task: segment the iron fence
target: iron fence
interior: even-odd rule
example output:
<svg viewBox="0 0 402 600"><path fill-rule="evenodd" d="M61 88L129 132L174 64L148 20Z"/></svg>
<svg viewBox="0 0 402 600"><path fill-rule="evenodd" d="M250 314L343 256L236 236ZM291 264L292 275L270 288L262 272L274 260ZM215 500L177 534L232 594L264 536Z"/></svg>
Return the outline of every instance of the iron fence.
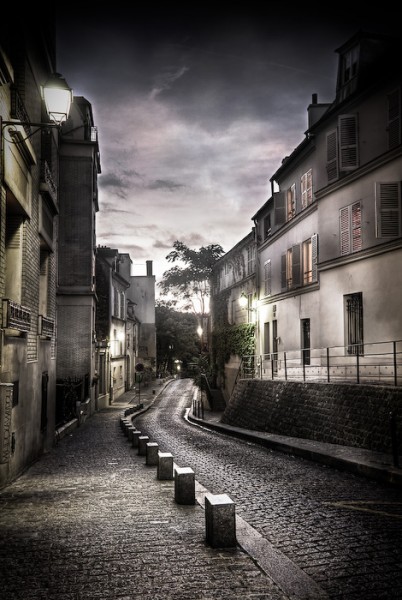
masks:
<svg viewBox="0 0 402 600"><path fill-rule="evenodd" d="M242 357L237 378L248 378L320 382L343 382L388 385L397 386L402 384L402 340L395 340L361 344L342 346L335 346L323 348L304 348L260 355L247 355Z"/></svg>

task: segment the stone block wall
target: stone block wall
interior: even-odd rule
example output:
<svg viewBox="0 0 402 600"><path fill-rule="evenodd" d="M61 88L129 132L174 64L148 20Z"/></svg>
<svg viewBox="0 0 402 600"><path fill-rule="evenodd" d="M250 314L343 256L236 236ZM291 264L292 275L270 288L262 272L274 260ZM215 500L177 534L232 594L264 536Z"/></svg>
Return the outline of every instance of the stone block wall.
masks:
<svg viewBox="0 0 402 600"><path fill-rule="evenodd" d="M241 380L237 385L222 416L222 423L249 429L277 434L369 449L388 453L392 451L390 411L396 411L399 452L402 452L402 388L351 384L337 384L250 380Z"/></svg>

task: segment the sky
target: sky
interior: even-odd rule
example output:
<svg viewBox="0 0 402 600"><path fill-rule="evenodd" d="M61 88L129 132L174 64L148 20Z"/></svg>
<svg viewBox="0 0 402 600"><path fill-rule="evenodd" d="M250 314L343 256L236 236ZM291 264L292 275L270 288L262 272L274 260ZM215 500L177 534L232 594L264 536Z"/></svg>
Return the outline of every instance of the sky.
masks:
<svg viewBox="0 0 402 600"><path fill-rule="evenodd" d="M334 100L338 54L334 51L359 29L383 33L395 33L388 11L365 9L363 16L340 10L331 12L331 18L313 15L314 7L309 3L309 13L293 8L270 10L252 9L239 11L180 8L178 4L147 11L133 7L128 15L126 5L113 2L113 13L96 3L96 10L87 3L79 11L75 8L57 16L57 69L66 79L76 96L83 96L91 103L99 138L102 173L98 176L99 210L97 217L97 242L131 255L134 275L145 275L145 261L152 260L157 282L172 264L165 260L176 239L195 249L211 244L220 244L226 252L250 232L253 225L252 217L271 195L270 179L281 163L303 139L307 124L307 108L315 92L320 103Z"/></svg>

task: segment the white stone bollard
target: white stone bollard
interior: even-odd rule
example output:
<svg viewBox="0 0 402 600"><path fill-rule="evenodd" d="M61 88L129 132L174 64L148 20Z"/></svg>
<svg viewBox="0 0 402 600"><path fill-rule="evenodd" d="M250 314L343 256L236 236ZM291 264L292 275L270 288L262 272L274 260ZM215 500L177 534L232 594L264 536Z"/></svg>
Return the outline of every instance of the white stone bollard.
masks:
<svg viewBox="0 0 402 600"><path fill-rule="evenodd" d="M158 463L158 453L159 447L158 443L152 442L148 442L146 445L146 464L150 466L156 466Z"/></svg>
<svg viewBox="0 0 402 600"><path fill-rule="evenodd" d="M146 445L149 441L149 437L147 436L142 435L138 437L138 454L142 456L146 456Z"/></svg>
<svg viewBox="0 0 402 600"><path fill-rule="evenodd" d="M191 468L187 467L181 468L176 466L174 475L175 485L175 501L179 504L190 505L195 504L195 476L194 472Z"/></svg>
<svg viewBox="0 0 402 600"><path fill-rule="evenodd" d="M173 480L173 456L171 453L163 452L158 451L158 461L157 478L160 480Z"/></svg>
<svg viewBox="0 0 402 600"><path fill-rule="evenodd" d="M235 504L227 494L223 494L215 495L208 493L205 496L205 512L206 534L206 540L209 545L216 548L235 547L236 545Z"/></svg>

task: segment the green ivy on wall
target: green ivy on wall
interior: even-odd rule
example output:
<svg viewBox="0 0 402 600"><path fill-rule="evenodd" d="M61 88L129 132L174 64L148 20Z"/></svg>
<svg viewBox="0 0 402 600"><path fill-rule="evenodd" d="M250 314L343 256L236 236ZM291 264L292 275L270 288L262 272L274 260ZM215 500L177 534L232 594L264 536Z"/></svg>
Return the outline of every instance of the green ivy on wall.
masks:
<svg viewBox="0 0 402 600"><path fill-rule="evenodd" d="M236 355L241 357L245 355L254 355L255 351L254 346L255 323L247 323L249 324L230 325L222 326L213 330L213 335L214 360L218 371L223 372L225 365L229 360L231 355Z"/></svg>

